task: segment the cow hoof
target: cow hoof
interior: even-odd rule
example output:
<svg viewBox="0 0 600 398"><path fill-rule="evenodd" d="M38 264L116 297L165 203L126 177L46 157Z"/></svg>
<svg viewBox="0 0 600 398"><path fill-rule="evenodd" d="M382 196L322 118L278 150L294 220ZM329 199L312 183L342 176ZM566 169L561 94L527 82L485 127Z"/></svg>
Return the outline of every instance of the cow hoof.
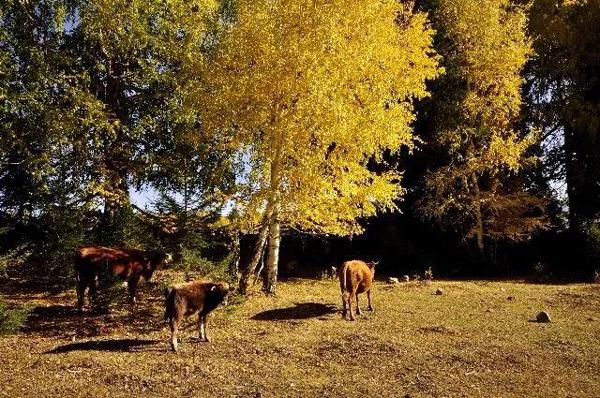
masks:
<svg viewBox="0 0 600 398"><path fill-rule="evenodd" d="M356 313L357 315L361 315L362 313L362 311L361 310L357 310Z"/></svg>
<svg viewBox="0 0 600 398"><path fill-rule="evenodd" d="M372 307L370 307L366 310L373 312L374 312L374 308Z"/></svg>

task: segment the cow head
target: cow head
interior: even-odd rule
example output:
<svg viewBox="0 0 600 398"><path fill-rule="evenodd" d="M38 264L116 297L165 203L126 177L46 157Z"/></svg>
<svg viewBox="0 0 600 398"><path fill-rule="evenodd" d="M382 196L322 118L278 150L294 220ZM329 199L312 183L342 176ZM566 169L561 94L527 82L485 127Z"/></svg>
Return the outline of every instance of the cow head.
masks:
<svg viewBox="0 0 600 398"><path fill-rule="evenodd" d="M235 291L235 287L231 286L228 283L222 282L212 286L210 290L211 294L214 294L218 296L220 302L224 305L228 305L228 297L231 292Z"/></svg>
<svg viewBox="0 0 600 398"><path fill-rule="evenodd" d="M171 255L160 250L154 250L146 252L146 257L147 261L143 271L143 276L145 280L149 280L152 276L155 270L161 265L166 264L164 265L170 264L172 257Z"/></svg>
<svg viewBox="0 0 600 398"><path fill-rule="evenodd" d="M379 263L379 261L371 261L366 263L371 272L374 277L375 274L375 269L376 267Z"/></svg>

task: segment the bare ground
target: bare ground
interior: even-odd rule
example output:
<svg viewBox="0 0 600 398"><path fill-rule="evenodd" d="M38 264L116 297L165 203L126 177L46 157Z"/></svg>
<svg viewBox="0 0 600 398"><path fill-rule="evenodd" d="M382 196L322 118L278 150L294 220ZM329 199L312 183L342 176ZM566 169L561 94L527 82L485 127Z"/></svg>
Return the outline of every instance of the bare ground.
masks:
<svg viewBox="0 0 600 398"><path fill-rule="evenodd" d="M297 280L280 283L277 297L267 297L257 293L250 298L216 310L209 318L209 330L213 343L198 342L195 323L189 320L177 354L168 351L168 329L162 319L161 281L177 279L177 275L162 273L156 282L142 287L143 298L134 310L124 304L108 316L78 315L74 309L74 292L48 293L2 287L3 296L8 301L33 304L36 308L19 335L0 337L0 397L87 397L174 396L188 397L221 396L256 397L368 396L379 397L600 397L600 285L537 285L514 282L471 282L435 281L430 285L410 283L393 286L377 283L374 295L375 313L364 312L355 322L341 320L338 286L334 281ZM548 310L553 321L547 325L532 321L540 310ZM433 294L439 286L445 291L441 296Z"/></svg>

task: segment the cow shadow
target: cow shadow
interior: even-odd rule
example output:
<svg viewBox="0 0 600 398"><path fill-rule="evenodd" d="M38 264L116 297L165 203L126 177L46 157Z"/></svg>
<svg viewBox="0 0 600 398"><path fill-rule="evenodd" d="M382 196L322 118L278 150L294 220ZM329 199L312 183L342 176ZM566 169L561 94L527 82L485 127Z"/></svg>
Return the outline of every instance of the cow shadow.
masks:
<svg viewBox="0 0 600 398"><path fill-rule="evenodd" d="M130 339L114 339L90 341L71 343L59 346L45 353L49 354L66 353L76 351L96 351L119 352L132 352L143 351L142 347L153 345L159 342L157 340L137 339Z"/></svg>
<svg viewBox="0 0 600 398"><path fill-rule="evenodd" d="M251 317L252 320L270 321L287 320L298 320L322 317L326 315L332 314L337 312L336 307L330 304L317 303L313 302L308 302L304 303L295 303L292 307L272 309L260 312Z"/></svg>

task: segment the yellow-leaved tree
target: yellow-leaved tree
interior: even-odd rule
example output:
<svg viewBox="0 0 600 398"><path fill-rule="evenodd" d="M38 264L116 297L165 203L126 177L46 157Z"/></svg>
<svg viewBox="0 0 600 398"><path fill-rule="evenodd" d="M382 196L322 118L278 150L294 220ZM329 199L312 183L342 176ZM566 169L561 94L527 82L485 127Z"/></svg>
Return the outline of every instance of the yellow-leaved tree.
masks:
<svg viewBox="0 0 600 398"><path fill-rule="evenodd" d="M484 254L484 237L498 237L521 238L547 223L543 213L544 201L525 191L515 180L515 175L535 160L526 153L535 139L535 134L523 134L517 129L522 103L521 88L523 81L521 73L531 51L530 43L526 35L526 11L509 0L441 0L429 6L439 37L437 49L444 58L445 76L434 85L432 101L434 136L431 143L440 148L440 155L435 159L438 167L426 175L426 190L420 202L420 209L426 216L464 230L467 237L475 237L479 253Z"/></svg>
<svg viewBox="0 0 600 398"><path fill-rule="evenodd" d="M264 291L275 292L281 227L317 233L348 235L362 232L357 219L373 215L379 210L392 210L403 191L400 185L401 174L393 169L375 172L367 166L370 161L384 164L384 153L413 146L411 123L414 119L413 100L427 96L425 82L438 74L438 58L432 49L432 32L424 13L414 13L411 2L358 0L351 2L339 0L318 1L290 0L240 0L224 19L224 28L207 69L202 73L206 78L206 90L200 93L196 104L202 111L203 127L211 131L235 130L234 141L244 162L243 187L236 204L247 228L257 228L259 237L255 254L240 281L240 289L244 293L268 238L267 266Z"/></svg>

